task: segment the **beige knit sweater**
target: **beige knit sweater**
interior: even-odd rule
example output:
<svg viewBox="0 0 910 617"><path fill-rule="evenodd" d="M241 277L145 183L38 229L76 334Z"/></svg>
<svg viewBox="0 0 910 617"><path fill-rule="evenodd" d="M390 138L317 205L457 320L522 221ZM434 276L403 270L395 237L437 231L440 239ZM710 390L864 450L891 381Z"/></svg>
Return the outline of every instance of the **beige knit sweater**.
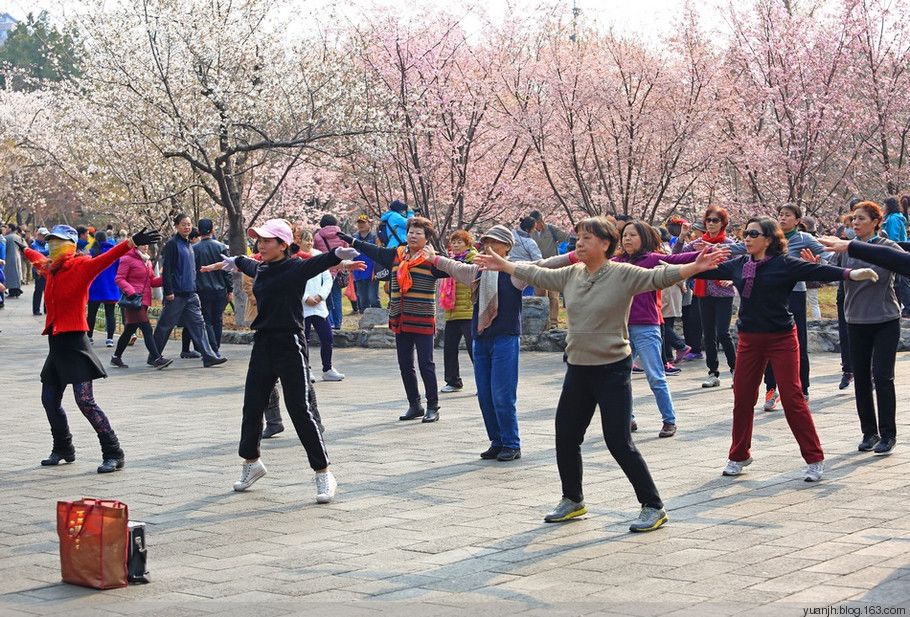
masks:
<svg viewBox="0 0 910 617"><path fill-rule="evenodd" d="M515 277L528 281L533 286L562 292L565 298L568 320L567 349L568 363L576 365L602 365L621 361L631 354L627 324L633 296L639 293L668 287L682 280L680 273L682 266L669 265L646 269L624 263L609 261L591 276L582 263L555 270L544 269L528 264L517 264Z"/></svg>

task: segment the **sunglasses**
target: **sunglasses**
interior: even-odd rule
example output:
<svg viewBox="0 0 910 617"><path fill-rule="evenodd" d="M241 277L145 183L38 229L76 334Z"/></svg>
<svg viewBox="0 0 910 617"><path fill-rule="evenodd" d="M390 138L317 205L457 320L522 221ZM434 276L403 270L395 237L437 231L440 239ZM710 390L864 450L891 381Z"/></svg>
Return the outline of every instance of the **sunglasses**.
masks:
<svg viewBox="0 0 910 617"><path fill-rule="evenodd" d="M767 237L765 233L755 230L748 230L744 232L744 236L754 239L756 239L759 237Z"/></svg>
<svg viewBox="0 0 910 617"><path fill-rule="evenodd" d="M721 223L723 219L716 217L709 217L711 218L706 218L703 220L707 223Z"/></svg>

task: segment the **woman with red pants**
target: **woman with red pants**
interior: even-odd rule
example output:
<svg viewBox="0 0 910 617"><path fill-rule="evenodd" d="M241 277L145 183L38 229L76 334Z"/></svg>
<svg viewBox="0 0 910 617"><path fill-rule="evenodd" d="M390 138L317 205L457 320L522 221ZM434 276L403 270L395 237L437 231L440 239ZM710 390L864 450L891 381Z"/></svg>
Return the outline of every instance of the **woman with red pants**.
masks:
<svg viewBox="0 0 910 617"><path fill-rule="evenodd" d="M742 297L737 324L739 339L737 351L737 368L734 379L734 399L732 441L728 463L722 474L726 476L738 476L752 461L750 454L755 406L766 365L770 363L774 371L788 424L798 443L807 466L804 477L809 482L819 481L822 477L824 456L808 405L802 394L799 367L799 346L793 316L789 309L789 293L798 281L874 280L878 276L870 269L849 270L800 260L787 255L787 243L779 224L769 217L754 217L748 221L744 234L747 255L739 256L723 263L715 270L697 274L696 279L731 279Z"/></svg>
<svg viewBox="0 0 910 617"><path fill-rule="evenodd" d="M107 375L89 343L86 315L90 285L94 278L135 246L159 242L160 234L143 229L128 241L120 243L96 257L76 254L77 232L67 225L56 225L47 237L51 258L29 248L25 250L26 257L45 279L46 326L42 334L48 335L49 353L41 373L43 403L52 432L53 448L49 457L40 462L45 466L52 466L64 461L68 463L75 461L75 453L66 415L61 404L66 385L72 385L77 405L96 431L101 446L103 461L97 469L98 473L111 473L124 467L124 454L107 417L94 400L92 381Z"/></svg>

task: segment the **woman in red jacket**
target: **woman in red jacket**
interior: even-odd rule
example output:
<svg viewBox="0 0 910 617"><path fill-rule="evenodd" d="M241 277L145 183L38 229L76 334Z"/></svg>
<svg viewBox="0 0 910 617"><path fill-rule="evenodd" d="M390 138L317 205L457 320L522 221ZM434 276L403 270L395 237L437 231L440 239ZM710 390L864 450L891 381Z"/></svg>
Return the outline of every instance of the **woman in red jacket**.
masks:
<svg viewBox="0 0 910 617"><path fill-rule="evenodd" d="M49 457L40 463L45 466L75 461L75 453L66 415L61 403L66 385L72 384L77 405L96 431L102 448L103 462L97 469L98 473L109 473L124 467L124 454L106 416L93 399L92 380L106 376L104 369L92 350L87 337L88 325L86 320L89 286L96 276L132 248L160 240L160 234L143 230L95 258L76 254L77 231L66 225L56 225L47 237L51 258L31 249L25 249L26 257L45 279L46 326L42 334L48 335L49 353L41 373L43 403L53 435L53 448Z"/></svg>

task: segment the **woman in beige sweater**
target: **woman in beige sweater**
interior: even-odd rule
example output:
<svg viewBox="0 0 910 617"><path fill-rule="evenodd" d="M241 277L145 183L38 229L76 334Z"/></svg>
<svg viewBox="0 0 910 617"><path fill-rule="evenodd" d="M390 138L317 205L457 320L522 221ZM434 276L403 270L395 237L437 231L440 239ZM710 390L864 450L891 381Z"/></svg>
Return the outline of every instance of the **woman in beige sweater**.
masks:
<svg viewBox="0 0 910 617"><path fill-rule="evenodd" d="M644 269L625 263L610 261L618 241L618 233L614 225L604 217L591 217L576 224L577 241L576 256L580 263L556 270L548 270L529 264L516 264L490 253L475 258L475 263L486 269L506 272L537 287L562 292L565 298L568 320L567 346L568 366L556 414L556 449L563 496L556 509L545 517L545 522L562 522L587 513L582 491L582 461L580 447L596 406L600 407L603 433L608 448L632 484L642 508L639 518L631 524L630 531L653 531L668 520L663 504L644 460L632 441L630 429L632 405L631 380L631 351L628 338L627 322L633 295L668 287L701 272L713 269L729 255L728 251L705 248L694 263L677 266L659 266L653 269Z"/></svg>

